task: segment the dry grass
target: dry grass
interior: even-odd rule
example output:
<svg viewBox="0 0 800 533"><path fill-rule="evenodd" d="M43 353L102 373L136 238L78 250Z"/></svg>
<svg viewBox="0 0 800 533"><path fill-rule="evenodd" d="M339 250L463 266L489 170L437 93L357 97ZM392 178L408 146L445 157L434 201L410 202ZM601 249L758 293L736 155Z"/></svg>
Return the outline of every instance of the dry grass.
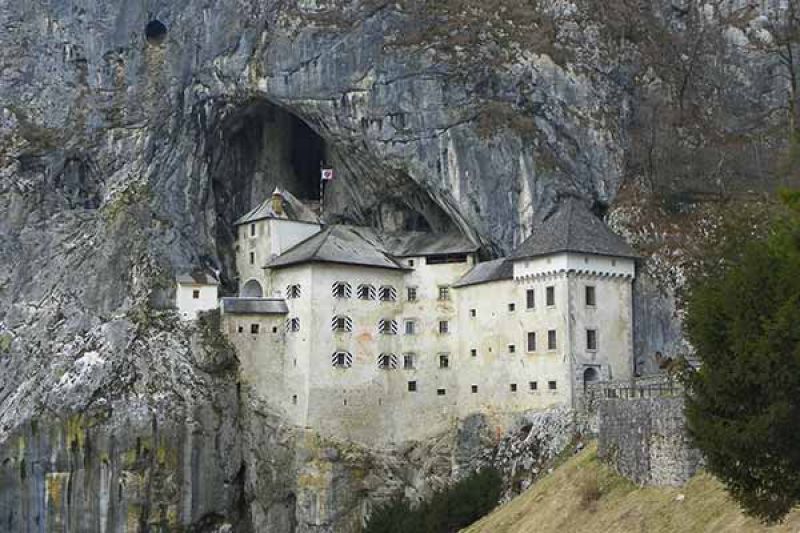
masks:
<svg viewBox="0 0 800 533"><path fill-rule="evenodd" d="M783 524L768 528L743 515L726 494L719 482L707 474L697 475L684 487L639 487L614 473L596 458L596 446L590 446L518 497L467 529L466 533L539 533L556 532L560 533L643 532L651 533L668 532L800 532L800 511L793 512Z"/></svg>

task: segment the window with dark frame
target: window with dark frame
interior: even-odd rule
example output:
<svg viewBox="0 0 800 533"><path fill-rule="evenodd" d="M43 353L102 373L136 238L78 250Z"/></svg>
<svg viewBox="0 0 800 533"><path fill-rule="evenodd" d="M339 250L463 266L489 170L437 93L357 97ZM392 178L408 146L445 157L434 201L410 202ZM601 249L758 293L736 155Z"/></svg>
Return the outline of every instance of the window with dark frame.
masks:
<svg viewBox="0 0 800 533"><path fill-rule="evenodd" d="M405 319L405 335L415 335L416 333L416 321L411 319L407 319L406 321Z"/></svg>
<svg viewBox="0 0 800 533"><path fill-rule="evenodd" d="M556 350L557 348L557 335L556 330L548 330L548 350Z"/></svg>
<svg viewBox="0 0 800 533"><path fill-rule="evenodd" d="M529 309L534 309L535 307L535 290L533 289L527 289L526 292L526 308Z"/></svg>
<svg viewBox="0 0 800 533"><path fill-rule="evenodd" d="M287 319L286 324L286 330L289 332L299 332L300 328L300 321L298 317L295 317Z"/></svg>
<svg viewBox="0 0 800 533"><path fill-rule="evenodd" d="M192 291L192 298L195 299L199 299L200 297L200 290L198 289L196 289Z"/></svg>
<svg viewBox="0 0 800 533"><path fill-rule="evenodd" d="M470 350L470 353L471 357L476 357L477 355L477 349L474 348Z"/></svg>
<svg viewBox="0 0 800 533"><path fill-rule="evenodd" d="M396 335L398 331L397 321L390 319L381 319L378 324L378 329L380 334L387 335Z"/></svg>
<svg viewBox="0 0 800 533"><path fill-rule="evenodd" d="M251 265L255 263L255 254L254 252L250 252L249 255L249 261Z"/></svg>
<svg viewBox="0 0 800 533"><path fill-rule="evenodd" d="M251 236L255 236L256 234L256 225L255 223L251 223L250 226L250 234Z"/></svg>
<svg viewBox="0 0 800 533"><path fill-rule="evenodd" d="M450 368L449 367L449 354L440 354L439 357L439 368L444 369Z"/></svg>
<svg viewBox="0 0 800 533"><path fill-rule="evenodd" d="M451 300L450 299L450 287L445 285L442 285L438 287L438 300L443 301Z"/></svg>
<svg viewBox="0 0 800 533"><path fill-rule="evenodd" d="M510 391L513 393L517 392L517 385L516 383L512 383L511 385L510 383Z"/></svg>
<svg viewBox="0 0 800 533"><path fill-rule="evenodd" d="M245 328L241 325L239 325L237 329L238 333L243 333L244 329Z"/></svg>
<svg viewBox="0 0 800 533"><path fill-rule="evenodd" d="M529 389L532 391L536 391L538 387L538 383L535 381L530 381L529 384Z"/></svg>
<svg viewBox="0 0 800 533"><path fill-rule="evenodd" d="M415 287L408 287L407 290L407 300L410 301L416 301L417 299L417 288Z"/></svg>
<svg viewBox="0 0 800 533"><path fill-rule="evenodd" d="M251 324L250 329L250 333L253 334L257 334L259 333L260 325L258 324Z"/></svg>
<svg viewBox="0 0 800 533"><path fill-rule="evenodd" d="M508 348L509 353L513 353L512 354L516 352L516 348L514 344L510 344L509 343Z"/></svg>
<svg viewBox="0 0 800 533"><path fill-rule="evenodd" d="M514 312L515 310L515 303L509 303L508 306L508 311L510 312Z"/></svg>
<svg viewBox="0 0 800 533"><path fill-rule="evenodd" d="M475 318L476 316L476 309L470 309L469 313L471 318Z"/></svg>
<svg viewBox="0 0 800 533"><path fill-rule="evenodd" d="M534 332L528 332L527 335L527 351L530 352L535 352L536 350L536 333Z"/></svg>
<svg viewBox="0 0 800 533"><path fill-rule="evenodd" d="M471 388L471 392L474 394L478 392L478 386L476 385L472 385Z"/></svg>
<svg viewBox="0 0 800 533"><path fill-rule="evenodd" d="M591 351L597 350L597 331L594 329L586 329L586 346L587 350L593 350Z"/></svg>
<svg viewBox="0 0 800 533"><path fill-rule="evenodd" d="M553 380L554 381L548 381L548 389L551 390L556 390L557 388L557 382Z"/></svg>
<svg viewBox="0 0 800 533"><path fill-rule="evenodd" d="M449 321L445 320L441 320L440 322L439 320L439 333L442 334L448 334L449 332Z"/></svg>
<svg viewBox="0 0 800 533"><path fill-rule="evenodd" d="M397 297L396 289L392 286L388 285L380 287L378 292L379 300L386 302L392 301L396 301Z"/></svg>
<svg viewBox="0 0 800 533"><path fill-rule="evenodd" d="M333 282L332 289L332 295L334 298L345 299L351 297L351 287L349 283L341 281Z"/></svg>
<svg viewBox="0 0 800 533"><path fill-rule="evenodd" d="M334 317L333 316L331 323L332 331L337 332L352 332L352 320L350 317L343 315L339 315Z"/></svg>
<svg viewBox="0 0 800 533"><path fill-rule="evenodd" d="M403 368L406 370L411 370L415 368L415 354L411 353L406 353L403 357Z"/></svg>
<svg viewBox="0 0 800 533"><path fill-rule="evenodd" d="M287 290L286 291L288 299L295 299L301 297L301 288L299 284L292 284L287 286Z"/></svg>
<svg viewBox="0 0 800 533"><path fill-rule="evenodd" d="M409 392L416 392L417 390L417 382L415 381L408 381L407 383L407 387Z"/></svg>
<svg viewBox="0 0 800 533"><path fill-rule="evenodd" d="M376 292L374 286L367 284L360 284L357 289L357 298L361 300L375 300L376 296Z"/></svg>
<svg viewBox="0 0 800 533"><path fill-rule="evenodd" d="M592 307L596 306L596 291L594 286L585 286L585 296L586 306Z"/></svg>
<svg viewBox="0 0 800 533"><path fill-rule="evenodd" d="M352 365L352 355L350 352L342 351L338 351L333 353L331 360L332 366L338 368L350 368Z"/></svg>
<svg viewBox="0 0 800 533"><path fill-rule="evenodd" d="M549 286L547 287L546 288L546 305L549 307L555 306L555 287L553 286Z"/></svg>
<svg viewBox="0 0 800 533"><path fill-rule="evenodd" d="M442 396L446 395L446 389L442 388L438 389L437 390L437 395Z"/></svg>

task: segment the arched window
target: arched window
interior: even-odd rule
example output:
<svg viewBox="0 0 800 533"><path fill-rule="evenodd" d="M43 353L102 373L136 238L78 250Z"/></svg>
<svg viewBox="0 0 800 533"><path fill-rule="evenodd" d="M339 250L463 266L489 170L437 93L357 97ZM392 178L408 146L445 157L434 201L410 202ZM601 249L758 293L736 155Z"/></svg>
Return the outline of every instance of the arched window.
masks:
<svg viewBox="0 0 800 533"><path fill-rule="evenodd" d="M263 298L263 290L261 285L258 281L254 279L249 279L242 288L240 296L246 298Z"/></svg>
<svg viewBox="0 0 800 533"><path fill-rule="evenodd" d="M378 356L377 361L378 368L386 370L396 369L398 363L396 354L391 353L383 353Z"/></svg>
<svg viewBox="0 0 800 533"><path fill-rule="evenodd" d="M360 284L357 289L357 298L361 300L375 300L376 296L376 291L374 286L370 284Z"/></svg>
<svg viewBox="0 0 800 533"><path fill-rule="evenodd" d="M380 301L396 301L397 297L397 291L393 286L387 285L385 286L381 286L378 293Z"/></svg>
<svg viewBox="0 0 800 533"><path fill-rule="evenodd" d="M593 367L587 367L584 371L583 375L583 379L585 386L594 382L600 381L600 374L597 368Z"/></svg>
<svg viewBox="0 0 800 533"><path fill-rule="evenodd" d="M332 354L331 359L332 366L338 368L350 368L352 365L353 358L351 353L344 351L337 351Z"/></svg>
<svg viewBox="0 0 800 533"><path fill-rule="evenodd" d="M337 281L332 284L332 294L334 298L350 298L352 294L352 290L350 284L346 282L341 281Z"/></svg>
<svg viewBox="0 0 800 533"><path fill-rule="evenodd" d="M396 335L398 331L397 321L392 319L381 319L378 323L378 330L380 334L387 335Z"/></svg>
<svg viewBox="0 0 800 533"><path fill-rule="evenodd" d="M332 317L331 324L332 331L337 332L352 332L352 326L353 328L352 320L349 316L342 315Z"/></svg>

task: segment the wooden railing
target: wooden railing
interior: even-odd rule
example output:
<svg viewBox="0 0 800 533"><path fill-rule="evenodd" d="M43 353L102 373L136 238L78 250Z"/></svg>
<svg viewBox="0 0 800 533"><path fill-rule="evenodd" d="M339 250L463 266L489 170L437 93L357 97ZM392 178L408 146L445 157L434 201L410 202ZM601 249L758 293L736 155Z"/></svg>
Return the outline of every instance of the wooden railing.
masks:
<svg viewBox="0 0 800 533"><path fill-rule="evenodd" d="M631 380L602 382L588 384L585 389L585 397L590 401L617 399L629 399L652 398L683 396L684 388L682 384L677 378L665 374L635 378Z"/></svg>

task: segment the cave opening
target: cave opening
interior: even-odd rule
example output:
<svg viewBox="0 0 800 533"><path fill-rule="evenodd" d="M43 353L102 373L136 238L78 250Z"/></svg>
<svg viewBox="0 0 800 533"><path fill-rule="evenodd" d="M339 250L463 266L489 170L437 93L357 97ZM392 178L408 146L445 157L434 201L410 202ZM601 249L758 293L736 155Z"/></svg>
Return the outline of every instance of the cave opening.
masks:
<svg viewBox="0 0 800 533"><path fill-rule="evenodd" d="M145 37L148 43L154 45L160 45L166 40L167 32L167 28L162 22L157 19L150 20L145 28Z"/></svg>

